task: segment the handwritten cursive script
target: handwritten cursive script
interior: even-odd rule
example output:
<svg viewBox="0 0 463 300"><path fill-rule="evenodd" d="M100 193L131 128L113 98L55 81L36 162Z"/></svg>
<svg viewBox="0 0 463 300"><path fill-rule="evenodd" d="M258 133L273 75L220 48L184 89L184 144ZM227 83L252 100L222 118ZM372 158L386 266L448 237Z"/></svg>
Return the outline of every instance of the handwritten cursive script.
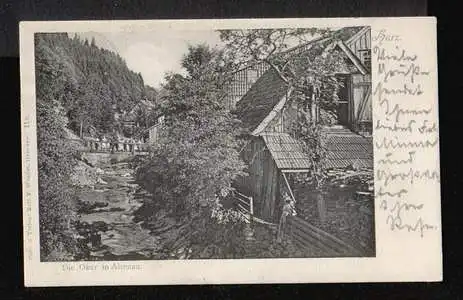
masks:
<svg viewBox="0 0 463 300"><path fill-rule="evenodd" d="M372 90L380 114L374 123L374 130L377 137L374 143L376 162L375 180L379 186L378 191L374 196L379 203L380 211L385 213L386 224L391 231L418 233L420 237L424 237L425 232L438 227L425 221L422 212L427 208L424 199L416 199L412 196L417 184L426 185L430 183L440 182L440 174L438 170L421 163L420 160L438 146L437 123L433 118L435 114L434 107L428 103L421 101L427 94L426 85L423 81L432 74L422 63L420 55L409 49L404 48L401 44L402 40L401 36L383 29L372 35L372 41L376 42L372 52L372 61L377 63L372 69L376 76L377 82Z"/></svg>

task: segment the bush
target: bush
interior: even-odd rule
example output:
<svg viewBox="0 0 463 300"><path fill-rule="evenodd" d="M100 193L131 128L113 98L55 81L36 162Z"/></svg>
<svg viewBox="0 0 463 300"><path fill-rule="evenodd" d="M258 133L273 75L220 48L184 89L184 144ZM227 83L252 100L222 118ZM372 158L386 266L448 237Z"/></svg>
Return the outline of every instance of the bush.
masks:
<svg viewBox="0 0 463 300"><path fill-rule="evenodd" d="M75 163L75 151L70 144L66 142L64 129L66 122L63 112L51 103L38 99L37 104L37 125L38 147L38 165L39 171L38 175L39 191L39 209L41 248L41 257L44 261L53 258L49 256L53 253L54 260L62 254L66 257L68 252L72 250L72 239L68 240L66 237L72 234L70 226L75 210L72 189L70 183L70 179Z"/></svg>

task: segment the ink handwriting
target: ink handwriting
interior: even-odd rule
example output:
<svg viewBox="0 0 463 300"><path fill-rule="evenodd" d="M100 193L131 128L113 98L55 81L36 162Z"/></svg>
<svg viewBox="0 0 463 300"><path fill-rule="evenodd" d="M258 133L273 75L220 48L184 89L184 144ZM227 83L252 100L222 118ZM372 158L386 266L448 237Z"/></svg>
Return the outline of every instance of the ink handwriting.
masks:
<svg viewBox="0 0 463 300"><path fill-rule="evenodd" d="M424 222L421 217L419 217L415 224L411 225L412 224L403 224L402 218L399 216L395 216L389 215L387 218L386 223L390 225L390 228L392 231L396 229L400 231L401 230L408 230L408 232L414 232L418 231L419 232L421 237L424 237L424 232L425 230L436 229L436 226L434 226Z"/></svg>
<svg viewBox="0 0 463 300"><path fill-rule="evenodd" d="M428 71L423 71L420 66L414 63L408 64L410 65L404 64L400 64L395 67L390 67L389 64L383 63L378 63L378 75L382 75L382 81L387 82L393 77L399 76L404 80L409 79L411 83L415 83L416 78L420 76L428 76L430 72Z"/></svg>
<svg viewBox="0 0 463 300"><path fill-rule="evenodd" d="M412 85L405 83L400 87L385 87L383 82L379 81L376 85L376 86L373 92L373 95L378 95L380 103L384 98L383 97L384 95L388 96L391 95L393 96L400 95L407 96L405 95L415 96L419 96L423 94L424 92L420 84L414 85Z"/></svg>
<svg viewBox="0 0 463 300"><path fill-rule="evenodd" d="M433 148L437 146L439 141L437 137L435 138L428 138L414 141L410 140L406 141L400 141L397 137L391 138L387 137L383 137L383 139L379 142L375 142L375 147L378 149L397 149L420 148Z"/></svg>
<svg viewBox="0 0 463 300"><path fill-rule="evenodd" d="M421 164L421 159L432 153L433 149L438 147L439 138L437 133L438 129L433 106L425 102L420 102L427 94L426 85L423 80L433 73L423 64L420 55L407 47L402 46L402 37L385 29L381 29L376 34L372 34L372 41L374 45L372 51L372 62L376 62L372 69L377 79L371 94L375 96L379 115L374 122L374 131L379 135L375 140L374 147L377 151L374 155L379 157L376 161L375 179L378 190L375 194L375 198L379 203L380 211L385 212L386 224L391 231L398 231L416 233L423 238L426 231L436 229L436 226L425 221L421 213L427 208L425 199L414 199L413 192L417 184L440 182L439 168Z"/></svg>
<svg viewBox="0 0 463 300"><path fill-rule="evenodd" d="M413 185L416 181L423 180L429 181L436 180L438 183L440 180L439 172L436 170L427 169L421 170L415 170L414 168L410 168L406 171L395 171L377 170L376 175L376 180L383 183L385 188L391 183L397 181L406 181Z"/></svg>
<svg viewBox="0 0 463 300"><path fill-rule="evenodd" d="M414 116L427 115L431 114L432 110L431 108L411 109L406 109L402 108L400 104L396 103L391 110L390 100L385 99L380 102L380 106L385 108L385 113L386 117L390 117L392 116L396 122L400 122L399 121L402 116Z"/></svg>
<svg viewBox="0 0 463 300"><path fill-rule="evenodd" d="M372 36L372 41L376 42L380 45L384 42L398 42L401 40L399 35L388 33L385 29L381 29L377 34Z"/></svg>
<svg viewBox="0 0 463 300"><path fill-rule="evenodd" d="M386 157L385 159L381 159L377 162L380 164L389 164L394 165L394 164L398 165L403 164L408 164L412 163L415 155L416 151L409 151L408 154L408 158L406 159L392 159L389 157L393 156L393 153L390 153L390 152L385 155Z"/></svg>
<svg viewBox="0 0 463 300"><path fill-rule="evenodd" d="M405 61L409 61L413 62L417 60L417 56L418 55L414 54L409 55L406 51L405 49L401 49L398 45L394 49L395 53L388 52L386 49L376 46L373 49L373 53L377 55L377 61L394 61L398 62Z"/></svg>

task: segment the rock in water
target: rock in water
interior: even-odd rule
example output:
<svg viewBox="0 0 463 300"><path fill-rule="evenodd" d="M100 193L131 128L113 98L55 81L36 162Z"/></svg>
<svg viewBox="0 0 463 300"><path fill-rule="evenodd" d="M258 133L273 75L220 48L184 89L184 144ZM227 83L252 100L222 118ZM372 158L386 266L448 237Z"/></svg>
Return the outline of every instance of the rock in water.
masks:
<svg viewBox="0 0 463 300"><path fill-rule="evenodd" d="M95 173L96 171L96 174L100 175L105 173L105 171L100 168L96 168Z"/></svg>
<svg viewBox="0 0 463 300"><path fill-rule="evenodd" d="M99 177L98 176L97 183L102 184L107 184L107 182L103 180Z"/></svg>
<svg viewBox="0 0 463 300"><path fill-rule="evenodd" d="M97 181L97 176L96 172L94 168L81 161L78 161L76 166L74 168L73 173L71 176L71 181L73 185L80 186L93 186Z"/></svg>

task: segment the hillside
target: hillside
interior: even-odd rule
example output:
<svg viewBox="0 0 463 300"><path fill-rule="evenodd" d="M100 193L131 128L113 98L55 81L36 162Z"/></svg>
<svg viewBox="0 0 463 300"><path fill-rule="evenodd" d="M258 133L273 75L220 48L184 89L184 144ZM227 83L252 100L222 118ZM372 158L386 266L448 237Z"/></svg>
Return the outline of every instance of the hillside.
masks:
<svg viewBox="0 0 463 300"><path fill-rule="evenodd" d="M115 116L131 111L142 100L154 103L157 94L155 89L145 85L141 73L136 73L129 69L126 63L117 53L97 47L94 41L82 40L76 35L71 39L66 33L41 33L35 35L35 43L37 98L43 101L57 101L62 105L69 120L68 126L77 134L95 134L100 135L122 130L121 125Z"/></svg>

